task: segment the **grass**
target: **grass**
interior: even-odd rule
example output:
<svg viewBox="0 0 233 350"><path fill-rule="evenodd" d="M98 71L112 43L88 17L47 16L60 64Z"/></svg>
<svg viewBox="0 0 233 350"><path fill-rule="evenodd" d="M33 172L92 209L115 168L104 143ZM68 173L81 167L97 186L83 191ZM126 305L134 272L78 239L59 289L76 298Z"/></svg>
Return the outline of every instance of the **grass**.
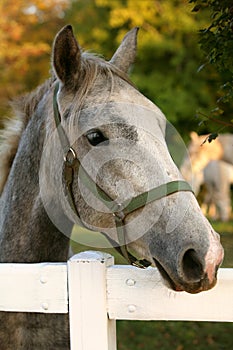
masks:
<svg viewBox="0 0 233 350"><path fill-rule="evenodd" d="M143 349L148 350L204 350L219 350L224 349L229 350L233 348L232 329L232 324L228 323L191 322L170 322L152 321L148 322L136 321L121 321L117 323L117 328L118 350L139 350Z"/></svg>
<svg viewBox="0 0 233 350"><path fill-rule="evenodd" d="M195 322L165 321L117 321L117 328L118 350L195 350L229 350L233 349L232 323ZM225 255L223 267L229 267L233 268L233 220L227 223L217 222L212 222L214 227L221 235L221 240L225 250ZM99 247L106 245L106 241L97 234L86 235L85 229L81 231L79 242L85 242L86 246L73 242L73 249L75 252L86 249L90 249L90 245L94 244L100 239ZM123 258L113 249L103 249L116 257L115 258L116 264L125 263ZM78 234L75 230L74 235L77 240ZM96 247L95 250L102 250L102 248Z"/></svg>
<svg viewBox="0 0 233 350"><path fill-rule="evenodd" d="M223 222L219 221L215 222L211 222L211 223L216 231L220 233L221 237L221 241L224 248L225 255L224 260L222 266L223 267L233 268L233 220L232 220L228 222Z"/></svg>

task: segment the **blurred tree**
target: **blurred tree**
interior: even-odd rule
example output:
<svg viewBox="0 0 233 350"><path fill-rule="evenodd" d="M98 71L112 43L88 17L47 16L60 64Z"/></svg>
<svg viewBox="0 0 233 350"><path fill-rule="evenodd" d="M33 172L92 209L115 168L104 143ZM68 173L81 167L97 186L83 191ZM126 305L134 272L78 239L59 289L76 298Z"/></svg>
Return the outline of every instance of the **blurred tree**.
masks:
<svg viewBox="0 0 233 350"><path fill-rule="evenodd" d="M99 53L107 58L109 58L114 49L114 45L116 48L116 37L119 29L112 28L109 22L111 7L112 3L118 3L118 0L110 1L103 5L95 0L71 0L71 6L67 10L65 15L65 19L67 23L71 23L74 29L74 32L77 33L78 40L83 48L93 52Z"/></svg>
<svg viewBox="0 0 233 350"><path fill-rule="evenodd" d="M132 79L143 93L155 102L164 112L170 121L185 135L192 129L203 132L217 129L214 125L205 125L203 118L199 119L195 115L198 109L205 114L215 107L215 100L222 96L218 91L217 86L221 78L220 74L210 65L198 71L203 61L203 55L198 44L198 30L210 26L209 12L192 12L193 5L186 0L56 0L1 0L0 5L1 14L0 23L0 109L1 115L5 113L7 99L33 88L40 83L48 76L51 46L55 33L66 23L71 23L83 48L102 54L106 59L110 58L125 33L134 26L140 27L138 43L139 47L136 68L132 74ZM215 0L196 0L202 2Z"/></svg>
<svg viewBox="0 0 233 350"><path fill-rule="evenodd" d="M34 0L30 1L22 0L0 0L0 64L0 111L2 116L7 108L7 100L25 91L33 88L41 82L48 76L49 66L49 56L51 48L51 41L56 31L63 23L64 11L68 4L68 0Z"/></svg>
<svg viewBox="0 0 233 350"><path fill-rule="evenodd" d="M185 133L189 130L201 128L204 133L206 126L202 121L198 127L200 121L196 116L196 111L200 109L207 114L215 105L216 92L215 87L217 74L211 67L206 71L197 72L203 57L198 44L198 31L209 22L205 15L197 17L192 11L193 5L189 4L187 0L166 0L160 1L142 0L80 0L74 1L66 13L66 21L73 23L81 45L89 49L102 53L105 57L109 58L126 32L135 26L140 26L138 45L139 47L136 68L132 75L133 80L142 92L160 106L168 118L174 125Z"/></svg>
<svg viewBox="0 0 233 350"><path fill-rule="evenodd" d="M206 61L202 66L203 69L209 64L213 65L220 74L218 96L217 105L219 106L214 110L225 117L226 115L229 122L233 117L232 113L233 101L233 62L232 58L233 46L233 4L232 0L190 0L190 3L194 3L193 12L204 14L210 20L201 29L199 33L200 35L200 42L201 48L204 52Z"/></svg>

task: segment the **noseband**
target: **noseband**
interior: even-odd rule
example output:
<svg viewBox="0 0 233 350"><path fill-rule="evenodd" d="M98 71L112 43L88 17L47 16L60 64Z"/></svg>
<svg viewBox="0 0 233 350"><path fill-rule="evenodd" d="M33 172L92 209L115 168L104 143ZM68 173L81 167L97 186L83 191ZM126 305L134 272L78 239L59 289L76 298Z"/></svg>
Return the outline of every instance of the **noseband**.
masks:
<svg viewBox="0 0 233 350"><path fill-rule="evenodd" d="M79 174L79 179L84 186L99 200L103 202L108 207L114 218L116 227L119 246L114 248L131 264L144 269L152 264L145 259L139 260L128 251L126 242L125 221L127 215L137 210L146 206L147 204L180 191L189 191L193 192L191 187L187 182L178 180L169 182L161 185L132 198L130 202L128 200L122 203L118 203L111 198L103 189L98 186L82 166L74 150L71 146L65 131L61 124L61 117L58 106L57 100L57 96L59 88L59 84L57 83L54 90L53 102L54 118L63 152L64 158L64 177L69 205L77 216L80 225L85 226L82 222L75 203L72 187L74 177L74 173ZM115 241L103 233L108 239L114 246Z"/></svg>

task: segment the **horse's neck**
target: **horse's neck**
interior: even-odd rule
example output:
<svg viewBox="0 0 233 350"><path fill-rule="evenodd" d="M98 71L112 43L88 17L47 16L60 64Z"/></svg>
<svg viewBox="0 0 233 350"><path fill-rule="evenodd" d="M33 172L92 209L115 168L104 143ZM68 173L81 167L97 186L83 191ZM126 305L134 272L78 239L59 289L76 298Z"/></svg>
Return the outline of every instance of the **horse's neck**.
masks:
<svg viewBox="0 0 233 350"><path fill-rule="evenodd" d="M22 136L16 156L1 198L0 225L0 261L5 262L29 262L52 261L63 261L67 259L69 243L69 239L57 230L50 220L44 208L40 198L39 183L39 174L40 158L43 146L43 120L34 114Z"/></svg>

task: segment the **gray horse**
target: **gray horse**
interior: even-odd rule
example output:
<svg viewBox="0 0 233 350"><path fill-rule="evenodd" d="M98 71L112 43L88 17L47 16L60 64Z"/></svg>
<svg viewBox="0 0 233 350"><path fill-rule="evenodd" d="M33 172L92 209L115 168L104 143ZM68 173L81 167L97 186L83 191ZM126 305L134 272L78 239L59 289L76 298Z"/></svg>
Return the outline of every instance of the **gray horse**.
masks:
<svg viewBox="0 0 233 350"><path fill-rule="evenodd" d="M160 110L150 101L138 92L127 76L127 71L135 59L137 27L128 33L109 62L81 50L74 36L71 26L66 26L56 36L53 47L52 63L54 75L35 91L16 101L15 106L16 120L9 125L4 135L5 141L2 147L1 160L3 165L2 176L0 255L0 262L21 262L28 263L50 261L66 261L69 247L69 236L74 223L79 223L89 228L103 232L130 262L139 266L157 265L165 280L173 290L196 293L210 289L216 284L216 272L223 259L223 250L217 234L203 215L192 192L172 160L164 138L166 119ZM0 313L0 350L50 350L69 349L69 331L68 318L64 315L20 313Z"/></svg>

